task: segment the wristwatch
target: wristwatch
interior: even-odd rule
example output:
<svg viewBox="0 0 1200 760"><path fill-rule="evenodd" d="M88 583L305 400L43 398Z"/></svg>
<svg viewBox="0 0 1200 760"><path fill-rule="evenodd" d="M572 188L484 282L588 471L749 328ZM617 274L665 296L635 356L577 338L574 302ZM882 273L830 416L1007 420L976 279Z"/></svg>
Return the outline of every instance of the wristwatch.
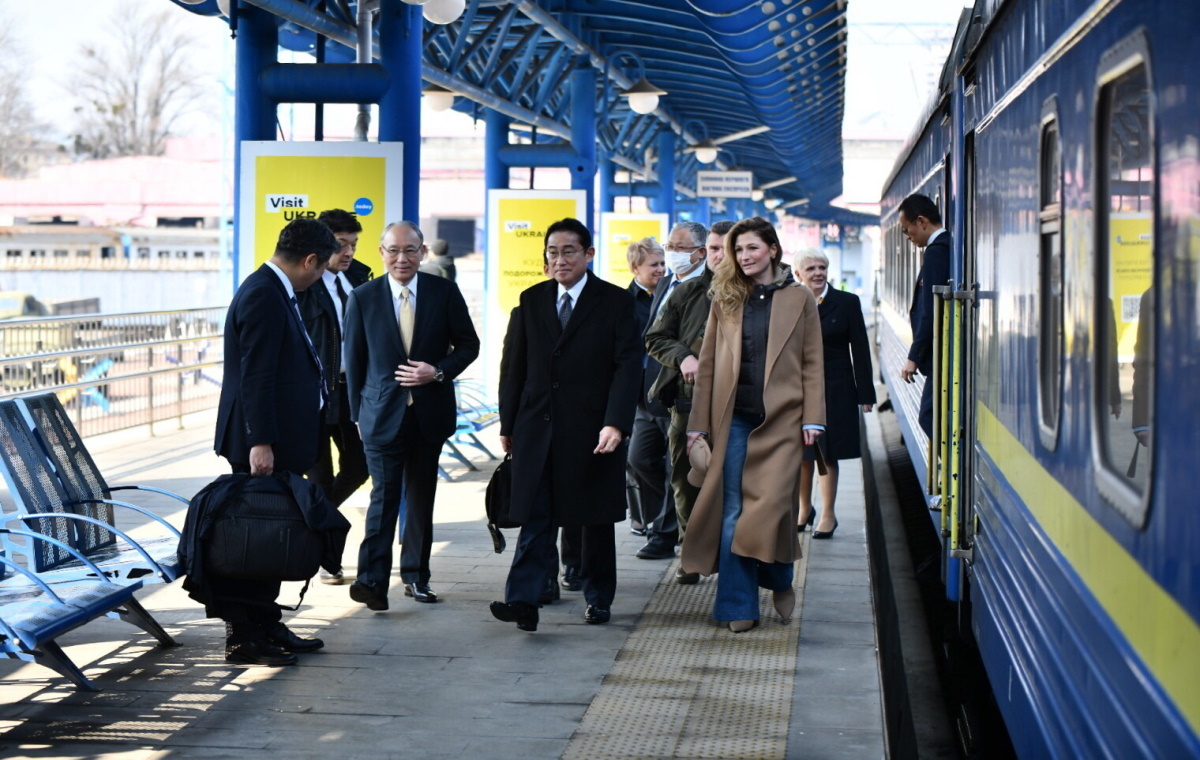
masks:
<svg viewBox="0 0 1200 760"><path fill-rule="evenodd" d="M439 367L435 366L435 371L434 376L436 382L441 383L444 381L444 374L443 370Z"/></svg>

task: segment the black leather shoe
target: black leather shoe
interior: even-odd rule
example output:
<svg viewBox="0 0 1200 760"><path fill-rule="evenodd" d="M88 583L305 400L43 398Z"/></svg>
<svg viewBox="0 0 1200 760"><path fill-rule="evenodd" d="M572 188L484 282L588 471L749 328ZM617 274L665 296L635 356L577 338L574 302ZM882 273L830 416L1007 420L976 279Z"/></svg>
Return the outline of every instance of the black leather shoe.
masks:
<svg viewBox="0 0 1200 760"><path fill-rule="evenodd" d="M537 607L529 603L519 602L508 603L497 601L490 603L490 611L495 618L504 622L515 622L519 630L532 632L537 630L539 616Z"/></svg>
<svg viewBox="0 0 1200 760"><path fill-rule="evenodd" d="M354 601L364 604L370 609L376 611L383 611L389 609L388 601L385 595L381 593L373 587L363 582L357 581L350 585L349 592L350 598Z"/></svg>
<svg viewBox="0 0 1200 760"><path fill-rule="evenodd" d="M404 596L412 597L415 601L423 603L435 603L439 601L438 597L433 591L428 583L417 583L413 584L404 584Z"/></svg>
<svg viewBox="0 0 1200 760"><path fill-rule="evenodd" d="M693 585L698 583L700 579L699 573L690 573L685 571L681 568L678 568L675 574L675 583L682 585Z"/></svg>
<svg viewBox="0 0 1200 760"><path fill-rule="evenodd" d="M608 622L611 618L611 613L609 609L603 609L592 605L588 605L585 612L584 617L585 622L589 624L603 624Z"/></svg>
<svg viewBox="0 0 1200 760"><path fill-rule="evenodd" d="M538 600L541 605L550 604L561 598L561 592L558 584L554 578L549 578L546 586Z"/></svg>
<svg viewBox="0 0 1200 760"><path fill-rule="evenodd" d="M582 589L582 581L579 569L571 566L565 566L561 582L562 589L569 591L578 591Z"/></svg>
<svg viewBox="0 0 1200 760"><path fill-rule="evenodd" d="M640 559L656 560L661 559L670 559L675 557L674 545L670 545L657 537L652 537L644 546L637 551L636 556Z"/></svg>
<svg viewBox="0 0 1200 760"><path fill-rule="evenodd" d="M267 643L287 652L298 653L312 652L323 648L324 642L318 638L305 639L291 631L284 623L280 622L272 626L268 626L266 635Z"/></svg>
<svg viewBox="0 0 1200 760"><path fill-rule="evenodd" d="M227 642L225 650L225 659L230 662L255 665L274 666L282 666L295 665L298 661L296 655L284 651L263 639L256 639L233 644Z"/></svg>

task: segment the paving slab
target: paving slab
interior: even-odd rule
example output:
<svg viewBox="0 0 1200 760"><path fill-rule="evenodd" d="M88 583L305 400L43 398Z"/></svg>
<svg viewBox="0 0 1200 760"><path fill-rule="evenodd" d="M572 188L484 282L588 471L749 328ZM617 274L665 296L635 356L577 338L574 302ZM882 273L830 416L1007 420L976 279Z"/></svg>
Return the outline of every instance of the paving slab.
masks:
<svg viewBox="0 0 1200 760"><path fill-rule="evenodd" d="M104 691L77 693L53 672L34 665L0 661L0 757L150 759L261 757L272 751L290 758L440 758L881 757L882 732L863 526L861 474L852 462L843 463L837 532L831 541L803 540L805 557L796 564L798 606L792 625L776 623L769 592L762 594L763 626L737 636L709 620L715 577L687 587L672 582L677 560L646 561L633 556L645 540L617 525L618 587L610 625L585 625L581 593L563 592L563 599L543 609L538 633L527 634L491 618L487 602L501 597L517 531L506 531L510 548L496 555L485 527L483 495L493 463L471 449L478 472L444 461L456 480L439 483L431 583L443 601L424 606L404 597L397 573L389 594L390 611L374 613L348 599L348 586L311 585L299 611L284 616L299 634L322 637L327 647L289 668L234 667L223 660L224 625L210 618L176 585L147 587L138 597L182 646L162 649L140 631L115 620L96 621L61 638L67 652ZM189 496L228 469L211 451L213 413L185 417L183 429L172 423L95 437L87 443L109 481L154 484ZM354 527L347 543L347 576L351 577L369 494L364 487L342 507ZM139 493L137 503L181 526L185 507L167 497ZM126 521L134 536L151 535L156 525L137 516ZM285 584L281 601L294 604L301 584ZM489 448L500 450L492 428L481 437Z"/></svg>

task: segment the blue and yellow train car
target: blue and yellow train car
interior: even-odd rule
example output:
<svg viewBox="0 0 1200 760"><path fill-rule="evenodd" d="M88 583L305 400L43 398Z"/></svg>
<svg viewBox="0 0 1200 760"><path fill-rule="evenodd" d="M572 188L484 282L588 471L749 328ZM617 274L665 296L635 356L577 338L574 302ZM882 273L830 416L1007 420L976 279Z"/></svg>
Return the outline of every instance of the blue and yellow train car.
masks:
<svg viewBox="0 0 1200 760"><path fill-rule="evenodd" d="M884 189L880 364L914 465L929 495L933 525L942 539L946 595L962 610L963 632L975 641L1016 751L1023 757L1200 758L1200 362L1200 2L1176 0L980 0L965 12L937 92ZM920 388L898 379L911 337L908 318L921 255L899 233L896 207L913 191L937 201L952 237L951 279L939 289L935 351L935 423L932 441L916 425Z"/></svg>

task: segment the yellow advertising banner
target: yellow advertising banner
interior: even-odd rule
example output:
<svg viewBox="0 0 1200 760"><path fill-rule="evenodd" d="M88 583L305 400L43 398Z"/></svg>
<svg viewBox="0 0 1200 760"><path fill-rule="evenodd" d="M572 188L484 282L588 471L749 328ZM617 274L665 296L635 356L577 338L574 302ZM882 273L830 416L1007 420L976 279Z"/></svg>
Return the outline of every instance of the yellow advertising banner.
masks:
<svg viewBox="0 0 1200 760"><path fill-rule="evenodd" d="M582 214L581 197L574 191L549 192L527 191L492 191L489 195L489 240L488 257L495 263L496 285L492 297L505 315L516 306L522 291L546 278L544 266L544 232L553 222L569 217L581 218Z"/></svg>
<svg viewBox="0 0 1200 760"><path fill-rule="evenodd" d="M647 237L653 237L664 246L669 230L669 216L665 214L639 214L601 213L601 233L597 243L597 263L594 268L600 276L612 283L625 287L633 277L627 259L627 251L630 244Z"/></svg>
<svg viewBox="0 0 1200 760"><path fill-rule="evenodd" d="M585 220L587 193L582 190L520 190L495 189L487 191L487 237L482 369L487 387L496 388L503 339L511 310L518 305L520 292L547 278L543 263L545 230L554 222L569 217Z"/></svg>
<svg viewBox="0 0 1200 760"><path fill-rule="evenodd" d="M241 143L241 184L239 202L238 259L238 283L271 257L280 232L287 223L298 217L315 217L325 210L337 208L355 213L363 227L358 256L376 272L382 271L376 243L388 221L398 221L402 206L402 145L398 143L282 142L247 142Z"/></svg>
<svg viewBox="0 0 1200 760"><path fill-rule="evenodd" d="M1137 335L1137 326L1142 295L1151 287L1153 279L1153 234L1152 219L1150 215L1113 213L1110 218L1109 278L1110 286L1109 296L1111 300L1118 341L1118 355L1122 361L1132 361Z"/></svg>

